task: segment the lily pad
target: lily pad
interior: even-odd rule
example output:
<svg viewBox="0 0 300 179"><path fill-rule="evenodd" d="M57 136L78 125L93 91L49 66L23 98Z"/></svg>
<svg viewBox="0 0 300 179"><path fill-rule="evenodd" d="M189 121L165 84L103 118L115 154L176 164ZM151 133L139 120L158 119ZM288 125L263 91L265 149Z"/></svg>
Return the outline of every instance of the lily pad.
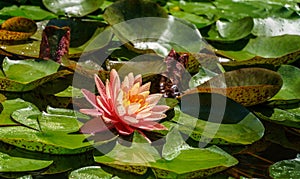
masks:
<svg viewBox="0 0 300 179"><path fill-rule="evenodd" d="M152 169L158 178L182 178L203 177L223 170L227 168L236 164L237 160L232 157L228 154L219 148L214 146L209 148L204 149L200 149L196 148L185 150L181 150L180 154L172 160L168 160L161 158L155 148L148 143L148 144L141 141L136 133L134 136L134 141L130 147L122 146L118 143L117 143L115 148L109 153L105 155L101 156L95 156L95 161L99 163L107 165L120 169L140 174L144 174L147 170L148 167Z"/></svg>
<svg viewBox="0 0 300 179"><path fill-rule="evenodd" d="M267 18L262 18L264 19L259 18L255 18L254 21L254 26L252 32L254 35L259 36L272 36L291 35L300 35L300 20L298 19L293 19L279 18L269 17Z"/></svg>
<svg viewBox="0 0 300 179"><path fill-rule="evenodd" d="M284 178L299 178L300 176L300 157L298 154L297 157L295 159L285 160L284 160L277 162L269 167L269 172L271 177L275 179Z"/></svg>
<svg viewBox="0 0 300 179"><path fill-rule="evenodd" d="M288 107L278 106L273 108L269 107L260 108L254 108L254 113L259 117L262 119L269 121L286 126L297 128L300 128L300 107L299 102L295 104L294 103L294 107Z"/></svg>
<svg viewBox="0 0 300 179"><path fill-rule="evenodd" d="M276 72L269 70L261 68L243 68L238 70L227 72L214 77L208 81L201 85L196 88L186 91L185 94L188 94L196 92L210 92L222 94L228 97L245 106L250 106L262 103L273 97L280 89L282 86L282 80L280 75Z"/></svg>
<svg viewBox="0 0 300 179"><path fill-rule="evenodd" d="M32 104L21 99L15 99L13 100L7 100L2 103L4 109L3 110L0 115L0 126L5 126L20 125L11 119L11 115L14 111L25 108L33 108L34 106Z"/></svg>
<svg viewBox="0 0 300 179"><path fill-rule="evenodd" d="M100 8L101 4L105 1L103 0L43 0L43 3L47 9L53 12L58 15L64 15L76 17L82 17Z"/></svg>
<svg viewBox="0 0 300 179"><path fill-rule="evenodd" d="M222 41L233 41L241 39L246 37L251 33L253 26L253 19L249 17L245 17L245 18L240 19L232 22L219 20L216 22L216 26L212 26L212 28L208 34L209 36L205 38L209 40ZM213 28L215 27L216 29Z"/></svg>
<svg viewBox="0 0 300 179"><path fill-rule="evenodd" d="M282 65L278 70L277 72L280 74L283 80L283 85L281 89L272 99L277 100L275 99L289 100L296 99L300 99L300 78L299 80L300 73L300 69L294 66L288 65Z"/></svg>
<svg viewBox="0 0 300 179"><path fill-rule="evenodd" d="M108 173L105 171L99 166L87 166L89 167L84 167L73 171L69 174L69 178L77 178L94 179L110 179L112 178L112 174Z"/></svg>
<svg viewBox="0 0 300 179"><path fill-rule="evenodd" d="M43 160L33 159L21 157L16 157L9 155L5 153L0 152L0 163L1 169L0 167L0 172L23 172L34 171L43 169L47 167L53 163L53 161L49 160Z"/></svg>
<svg viewBox="0 0 300 179"><path fill-rule="evenodd" d="M2 63L4 73L0 77L0 81L2 85L0 86L0 90L7 91L15 91L19 92L24 91L29 91L35 88L40 85L58 78L61 77L72 74L72 72L65 70L57 71L60 65L50 60L11 60L6 57L3 61L3 65Z"/></svg>
<svg viewBox="0 0 300 179"><path fill-rule="evenodd" d="M175 107L175 117L171 120L177 123L177 124L172 123L167 121L163 123L167 128L179 124L178 129L196 141L200 141L205 143L220 144L250 144L260 139L264 134L264 127L257 117L244 107L230 99L218 94L199 93L191 95L183 96L181 105L181 109Z"/></svg>
<svg viewBox="0 0 300 179"><path fill-rule="evenodd" d="M43 20L48 19L57 18L57 16L50 12L42 9L38 6L23 5L19 6L13 5L11 6L2 8L0 11L0 15L7 16L20 16L34 20Z"/></svg>
<svg viewBox="0 0 300 179"><path fill-rule="evenodd" d="M27 39L34 34L37 30L37 26L35 22L33 20L22 17L12 17L1 24L0 35L0 40L25 40Z"/></svg>
<svg viewBox="0 0 300 179"><path fill-rule="evenodd" d="M62 110L48 109L56 112L51 112L57 114L49 114L44 112L39 114L38 110L31 104L30 106L33 111L28 110L28 106L24 106L24 109L20 109L20 108L13 113L12 116L15 120L23 124L23 126L12 126L2 127L0 131L0 140L4 142L27 150L55 154L72 154L81 153L92 149L92 142L82 142L89 136L81 134L70 134L79 131L81 124L74 115L74 112L71 116L67 115L66 111L60 112ZM10 102L13 104L25 104L29 105L24 101L19 99L17 100L8 100L4 102L6 103Z"/></svg>
<svg viewBox="0 0 300 179"><path fill-rule="evenodd" d="M206 45L202 41L201 36L197 28L192 24L184 20L170 16L160 7L155 3L150 1L132 0L130 2L122 0L115 3L106 9L104 14L104 18L112 27L115 33L118 37L128 48L137 52L153 52L153 50L159 54L166 56L173 47L177 51L183 51L198 52ZM185 34L183 35L176 35L178 34Z"/></svg>

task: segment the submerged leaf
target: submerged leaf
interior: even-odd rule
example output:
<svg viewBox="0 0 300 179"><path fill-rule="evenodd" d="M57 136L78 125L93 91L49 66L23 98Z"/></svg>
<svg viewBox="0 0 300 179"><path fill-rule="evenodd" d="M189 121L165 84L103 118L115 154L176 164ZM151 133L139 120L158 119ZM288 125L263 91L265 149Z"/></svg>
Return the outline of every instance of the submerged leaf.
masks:
<svg viewBox="0 0 300 179"><path fill-rule="evenodd" d="M224 95L228 97L245 106L250 106L262 103L273 97L280 89L282 86L282 80L280 75L276 72L269 70L261 68L244 68L238 70L227 72L214 77L208 81L194 89L186 91L186 94L197 92L208 92L219 93Z"/></svg>

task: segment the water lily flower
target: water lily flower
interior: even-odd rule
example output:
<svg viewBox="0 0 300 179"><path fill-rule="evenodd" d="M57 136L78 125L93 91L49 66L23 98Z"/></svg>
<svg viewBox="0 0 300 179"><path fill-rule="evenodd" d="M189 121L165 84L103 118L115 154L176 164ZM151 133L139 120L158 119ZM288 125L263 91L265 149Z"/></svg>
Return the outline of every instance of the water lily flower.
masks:
<svg viewBox="0 0 300 179"><path fill-rule="evenodd" d="M96 85L99 95L96 95L86 89L82 89L82 92L87 100L93 105L94 109L81 109L80 112L94 117L94 118L85 123L81 128L81 133L88 133L92 134L109 130L114 128L120 135L130 135L136 130L146 137L142 131L144 130L148 131L155 130L164 130L168 129L157 121L166 117L164 113L170 108L165 105L157 105L158 102L162 96L162 94L150 94L150 82L142 85L142 78L140 74L134 77L133 73L129 73L124 79L121 84L118 73L113 69L110 73L110 80L107 79L105 86L97 75L94 76Z"/></svg>

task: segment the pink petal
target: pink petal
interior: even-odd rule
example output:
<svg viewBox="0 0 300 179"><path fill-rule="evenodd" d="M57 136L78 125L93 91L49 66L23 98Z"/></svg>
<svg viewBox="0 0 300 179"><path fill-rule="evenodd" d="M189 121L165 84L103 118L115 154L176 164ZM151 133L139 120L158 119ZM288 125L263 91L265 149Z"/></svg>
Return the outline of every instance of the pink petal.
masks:
<svg viewBox="0 0 300 179"><path fill-rule="evenodd" d="M123 105L123 92L124 91L120 90L118 95L116 101L115 107L117 112L119 116L124 116L122 115L126 114L126 111Z"/></svg>
<svg viewBox="0 0 300 179"><path fill-rule="evenodd" d="M124 123L118 122L119 123L115 123L114 125L116 129L118 132L119 133L123 135L129 135L134 132L134 129L132 128L128 125Z"/></svg>
<svg viewBox="0 0 300 179"><path fill-rule="evenodd" d="M140 112L136 115L136 119L142 119L147 117L151 115L153 113L150 111L142 111L144 112Z"/></svg>
<svg viewBox="0 0 300 179"><path fill-rule="evenodd" d="M145 84L140 87L139 93L145 92L146 91L150 91L151 82L149 82Z"/></svg>
<svg viewBox="0 0 300 179"><path fill-rule="evenodd" d="M128 76L125 76L125 77L122 83L121 87L124 92L128 92L129 90L129 81Z"/></svg>
<svg viewBox="0 0 300 179"><path fill-rule="evenodd" d="M80 129L81 134L82 133L89 134L94 134L98 132L101 132L106 131L113 127L112 124L105 124L103 120L102 121L101 117L96 117L98 118L94 118L85 123L84 124Z"/></svg>
<svg viewBox="0 0 300 179"><path fill-rule="evenodd" d="M118 91L119 91L121 85L120 83L120 79L118 74L116 70L114 69L112 69L110 73L110 81L111 95L114 100L116 99Z"/></svg>
<svg viewBox="0 0 300 179"><path fill-rule="evenodd" d="M167 117L165 114L157 113L152 113L151 115L145 118L143 118L143 121L156 121L164 118Z"/></svg>
<svg viewBox="0 0 300 179"><path fill-rule="evenodd" d="M93 105L96 109L100 109L97 103L96 98L97 98L96 95L85 89L82 89L81 91L85 97L88 102Z"/></svg>
<svg viewBox="0 0 300 179"><path fill-rule="evenodd" d="M141 106L141 104L137 103L134 103L130 104L127 108L127 114L130 115L131 115L137 112Z"/></svg>
<svg viewBox="0 0 300 179"><path fill-rule="evenodd" d="M162 96L162 94L160 94L156 93L158 94L153 94L149 95L147 99L146 100L147 103L156 105L161 98Z"/></svg>
<svg viewBox="0 0 300 179"><path fill-rule="evenodd" d="M99 77L99 76L95 74L94 77L94 78L96 85L98 91L101 97L102 96L103 98L107 98L105 91L105 86L102 81Z"/></svg>
<svg viewBox="0 0 300 179"><path fill-rule="evenodd" d="M107 106L109 105L101 101L105 101L106 100L102 100L101 97L98 96L97 99L97 103L102 110L104 112L110 115L112 114L110 110L110 106Z"/></svg>
<svg viewBox="0 0 300 179"><path fill-rule="evenodd" d="M139 122L135 117L129 116L125 116L122 118L126 123L131 124L133 124L131 123L135 124Z"/></svg>
<svg viewBox="0 0 300 179"><path fill-rule="evenodd" d="M142 75L140 74L138 75L134 78L134 83L139 83L141 86L142 82Z"/></svg>
<svg viewBox="0 0 300 179"><path fill-rule="evenodd" d="M98 116L102 115L101 111L100 113L99 110L95 109L80 109L79 111L84 114L90 115L93 116Z"/></svg>
<svg viewBox="0 0 300 179"><path fill-rule="evenodd" d="M142 129L150 131L153 130L167 130L167 128L161 124L156 122L150 121L143 121L141 122L137 124L135 124L131 125L139 129Z"/></svg>
<svg viewBox="0 0 300 179"><path fill-rule="evenodd" d="M133 73L130 73L126 76L128 76L129 85L129 89L130 87L131 89L134 84L134 78Z"/></svg>
<svg viewBox="0 0 300 179"><path fill-rule="evenodd" d="M170 109L170 107L166 105L157 105L153 107L151 111L157 113L161 113L165 112Z"/></svg>

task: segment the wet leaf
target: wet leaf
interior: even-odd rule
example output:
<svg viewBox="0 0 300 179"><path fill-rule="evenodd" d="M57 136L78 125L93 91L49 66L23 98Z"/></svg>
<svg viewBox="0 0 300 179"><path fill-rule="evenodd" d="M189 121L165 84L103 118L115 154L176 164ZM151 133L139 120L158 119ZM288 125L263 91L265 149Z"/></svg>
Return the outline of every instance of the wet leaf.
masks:
<svg viewBox="0 0 300 179"><path fill-rule="evenodd" d="M245 106L250 106L262 103L273 97L280 89L282 85L282 81L281 76L277 73L273 71L261 68L245 68L237 70L234 71L226 72L215 77L206 82L195 89L187 90L185 94L189 94L195 92L210 92L222 94L228 97Z"/></svg>
<svg viewBox="0 0 300 179"><path fill-rule="evenodd" d="M38 6L23 5L19 6L13 5L11 6L2 8L0 11L0 15L5 16L21 16L29 19L36 20L43 20L48 19L57 18L57 16L50 12L42 9Z"/></svg>
<svg viewBox="0 0 300 179"><path fill-rule="evenodd" d="M53 0L43 0L42 2L47 9L58 15L65 15L75 17L82 17L100 8L101 4L105 1L103 0L78 0Z"/></svg>
<svg viewBox="0 0 300 179"><path fill-rule="evenodd" d="M300 128L300 102L296 100L297 101L280 101L274 100L267 106L259 108L254 108L253 112L254 111L256 115L262 119L269 121L286 126L288 126L296 128Z"/></svg>
<svg viewBox="0 0 300 179"><path fill-rule="evenodd" d="M53 161L49 160L43 160L33 159L21 157L17 157L11 156L5 153L0 152L0 163L1 169L0 167L0 172L26 172L31 171L40 170L47 167L52 164Z"/></svg>
<svg viewBox="0 0 300 179"><path fill-rule="evenodd" d="M25 40L27 39L34 34L37 30L37 26L35 22L33 20L22 17L13 17L3 22L5 23L2 23L0 31L0 40Z"/></svg>
<svg viewBox="0 0 300 179"><path fill-rule="evenodd" d="M196 27L192 24L184 20L172 16L168 16L164 9L160 7L155 3L148 1L134 0L128 1L119 1L107 8L104 14L104 19L112 26L115 33L122 42L130 49L140 53L153 52L153 50L159 54L166 56L173 47L177 51L182 51L199 52L206 44L202 43L201 35ZM186 34L184 35L176 35L178 34Z"/></svg>
<svg viewBox="0 0 300 179"><path fill-rule="evenodd" d="M194 140L206 143L221 144L250 144L260 139L264 133L264 127L257 117L244 107L230 99L218 94L201 93L195 94L183 96L181 102L181 109L175 107L175 117L171 120L179 124L179 130L186 134ZM163 124L168 127L174 125L169 122L164 122Z"/></svg>
<svg viewBox="0 0 300 179"><path fill-rule="evenodd" d="M194 148L186 150L182 150L180 154L177 157L170 161L168 161L161 159L154 163L151 163L151 167L155 174L159 178L200 178L205 177L224 170L229 167L236 165L238 162L237 160L225 152L221 149L215 146L213 146L206 148Z"/></svg>
<svg viewBox="0 0 300 179"><path fill-rule="evenodd" d="M284 178L299 178L300 176L300 157L298 154L297 157L295 159L285 160L284 160L277 162L269 167L269 172L271 177L275 179Z"/></svg>
<svg viewBox="0 0 300 179"><path fill-rule="evenodd" d="M48 109L56 114L49 114L44 112L39 114L38 110L34 108L33 111L29 110L28 109L28 102L19 99L17 100L7 100L5 103L11 102L11 105L20 104L26 104L22 111L20 108L12 114L13 118L20 122L25 126L13 126L1 127L0 134L0 140L4 142L27 150L46 153L57 154L75 154L85 152L92 149L91 142L82 142L89 136L80 134L68 134L79 131L81 124L74 115L74 112L71 116L66 114L70 113L70 111L62 110ZM39 126L40 131L35 129L36 126ZM34 123L35 120L38 121L38 124ZM35 106L31 104L29 107L33 107Z"/></svg>
<svg viewBox="0 0 300 179"><path fill-rule="evenodd" d="M299 31L300 25L300 20L298 19L293 19L279 18L269 17L267 18L255 18L254 21L254 26L252 32L254 35L259 36L273 36L292 35L300 35L300 29Z"/></svg>
<svg viewBox="0 0 300 179"><path fill-rule="evenodd" d="M270 16L281 17L288 17L292 15L296 10L297 6L296 2L292 2L292 1L288 3L288 7L286 6L285 6L287 2L273 0L271 1L242 1L222 0L218 0L213 3L218 10L219 10L217 14L220 17L232 20L240 19L246 17L266 17Z"/></svg>
<svg viewBox="0 0 300 179"><path fill-rule="evenodd" d="M30 108L35 105L32 105L32 104L21 99L16 99L12 100L6 100L6 101L2 103L3 107L3 110L0 115L0 126L5 126L16 125L20 125L11 119L11 115L14 111L25 108Z"/></svg>
<svg viewBox="0 0 300 179"><path fill-rule="evenodd" d="M183 19L191 23L195 24L197 28L202 28L207 26L213 23L214 23L214 21L209 19L205 17L200 16L195 14L190 13L181 11L171 11L171 14L176 17L182 19Z"/></svg>
<svg viewBox="0 0 300 179"><path fill-rule="evenodd" d="M94 179L110 179L112 178L112 174L108 173L99 166L87 166L89 167L84 167L73 171L69 174L69 178L77 178Z"/></svg>
<svg viewBox="0 0 300 179"><path fill-rule="evenodd" d="M252 30L253 26L253 19L249 17L247 17L234 21L231 22L219 20L216 22L216 26L212 26L212 28L210 32L208 32L209 36L205 38L209 40L222 41L233 41L238 40L244 38L250 34Z"/></svg>
<svg viewBox="0 0 300 179"><path fill-rule="evenodd" d="M5 74L0 77L1 84L0 89L4 91L29 91L35 88L40 85L58 78L61 77L72 74L72 72L65 70L57 71L60 65L50 60L11 60L6 57L3 62L2 67L3 65L3 70Z"/></svg>
<svg viewBox="0 0 300 179"><path fill-rule="evenodd" d="M266 37L258 37L254 39L251 39L247 45L244 49L244 50L256 55L259 56L267 58L274 58L283 56L300 50L300 46L298 42L300 38L300 36L296 35L282 35L284 36Z"/></svg>
<svg viewBox="0 0 300 179"><path fill-rule="evenodd" d="M148 143L141 143L141 141L134 141L131 147L122 146L117 143L115 148L109 153L105 155L101 156L95 156L95 161L99 163L111 166L115 168L130 172L136 173L141 175L145 173L148 167L150 167L158 178L176 178L180 177L184 178L203 177L223 170L227 168L236 164L238 161L219 148L214 146L206 149L194 148L186 150L182 150L178 156L171 160L166 160L160 157L160 156L154 147L153 147ZM134 139L139 136L135 135ZM142 136L138 138L142 138Z"/></svg>
<svg viewBox="0 0 300 179"><path fill-rule="evenodd" d="M300 78L299 80L300 73L300 69L294 66L288 65L282 65L278 70L277 72L280 74L283 80L283 85L281 89L272 99L278 99L287 100L296 99L300 99Z"/></svg>

